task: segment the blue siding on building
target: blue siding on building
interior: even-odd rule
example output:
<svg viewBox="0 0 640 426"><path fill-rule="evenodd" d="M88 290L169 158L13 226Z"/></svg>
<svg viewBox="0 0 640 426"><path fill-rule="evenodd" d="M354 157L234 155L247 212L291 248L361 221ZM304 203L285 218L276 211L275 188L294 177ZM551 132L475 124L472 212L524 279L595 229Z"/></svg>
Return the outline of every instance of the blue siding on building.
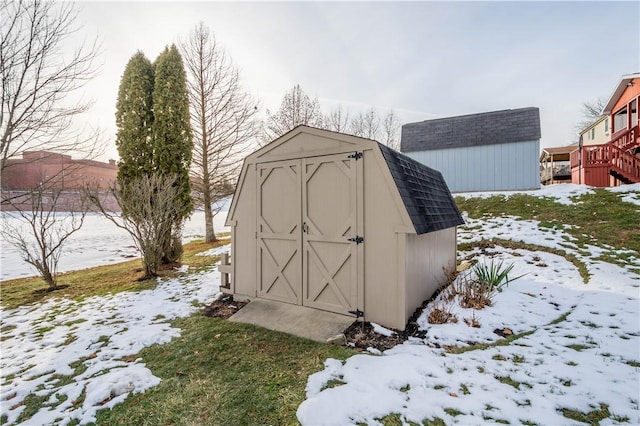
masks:
<svg viewBox="0 0 640 426"><path fill-rule="evenodd" d="M539 158L540 144L538 139L533 141L517 142L422 151L406 152L404 154L442 173L451 192L482 191L519 190L539 189L540 185Z"/></svg>

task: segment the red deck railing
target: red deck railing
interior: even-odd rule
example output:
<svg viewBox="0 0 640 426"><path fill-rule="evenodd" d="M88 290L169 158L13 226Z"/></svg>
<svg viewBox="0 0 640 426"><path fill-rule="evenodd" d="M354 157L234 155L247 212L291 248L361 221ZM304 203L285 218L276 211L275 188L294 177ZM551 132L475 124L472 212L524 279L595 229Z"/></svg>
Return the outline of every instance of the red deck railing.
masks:
<svg viewBox="0 0 640 426"><path fill-rule="evenodd" d="M616 173L633 182L640 182L640 159L627 151L631 149L640 146L640 139L639 126L637 125L617 135L607 144L597 145L587 145L570 153L570 162L572 171L578 170L578 174L580 167L585 169L594 168L609 167L611 171ZM591 182L583 182L589 184Z"/></svg>

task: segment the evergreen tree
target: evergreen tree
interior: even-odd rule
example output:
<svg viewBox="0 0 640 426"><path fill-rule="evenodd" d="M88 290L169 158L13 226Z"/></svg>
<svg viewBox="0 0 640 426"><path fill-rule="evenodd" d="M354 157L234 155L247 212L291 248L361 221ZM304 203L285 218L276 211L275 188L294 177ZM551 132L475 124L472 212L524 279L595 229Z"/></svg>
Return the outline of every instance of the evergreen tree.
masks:
<svg viewBox="0 0 640 426"><path fill-rule="evenodd" d="M193 207L189 174L193 146L192 133L190 124L189 101L186 82L186 75L181 55L174 44L159 55L154 64L153 117L153 160L154 172L162 176L171 176L175 178L175 185L178 189L179 196L175 201L175 215L168 231L168 237L164 250L163 262L170 263L178 260L182 254L181 233L184 220L191 214Z"/></svg>
<svg viewBox="0 0 640 426"><path fill-rule="evenodd" d="M153 170L152 126L153 122L152 97L154 85L153 65L140 50L129 61L121 79L118 95L116 117L117 132L116 137L116 144L120 158L118 173L118 182L121 186L130 180L144 175L148 176Z"/></svg>

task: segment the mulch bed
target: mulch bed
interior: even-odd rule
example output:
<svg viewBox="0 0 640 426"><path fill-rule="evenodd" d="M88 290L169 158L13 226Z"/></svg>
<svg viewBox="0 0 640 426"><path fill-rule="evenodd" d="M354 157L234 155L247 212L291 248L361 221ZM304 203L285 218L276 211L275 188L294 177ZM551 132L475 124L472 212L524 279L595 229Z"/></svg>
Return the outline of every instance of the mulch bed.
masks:
<svg viewBox="0 0 640 426"><path fill-rule="evenodd" d="M436 294L430 299L426 301L419 307L416 310L409 320L404 331L386 328L394 332L391 336L386 336L375 332L373 327L370 322L365 322L358 320L353 322L344 332L348 345L360 351L367 351L372 348L382 351L387 350L412 338L422 339L426 338L427 332L418 328L417 320L428 303L435 298ZM227 319L249 303L248 301L234 301L233 296L229 295L222 295L221 297L204 308L202 314L208 317L216 318ZM497 329L493 332L499 335L505 337L513 333L509 328ZM439 348L441 346L433 342L430 346Z"/></svg>
<svg viewBox="0 0 640 426"><path fill-rule="evenodd" d="M426 301L419 307L414 312L407 323L404 331L386 328L394 332L392 336L386 336L375 332L373 327L370 322L355 321L344 332L348 343L356 349L361 351L365 351L369 348L373 348L382 351L389 349L408 340L411 337L422 339L426 338L426 331L418 329L417 320L422 313L427 304L434 299L437 293L432 298Z"/></svg>
<svg viewBox="0 0 640 426"><path fill-rule="evenodd" d="M248 301L234 301L233 296L229 295L221 295L223 296L213 302L209 305L204 308L202 314L208 317L227 319L238 311L243 307L249 303Z"/></svg>

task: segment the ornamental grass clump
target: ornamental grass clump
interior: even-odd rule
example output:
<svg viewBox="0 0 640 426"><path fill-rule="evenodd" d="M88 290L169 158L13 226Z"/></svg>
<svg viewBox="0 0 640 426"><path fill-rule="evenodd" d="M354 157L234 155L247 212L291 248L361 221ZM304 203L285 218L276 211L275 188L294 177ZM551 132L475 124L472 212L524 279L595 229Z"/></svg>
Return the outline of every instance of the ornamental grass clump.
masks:
<svg viewBox="0 0 640 426"><path fill-rule="evenodd" d="M492 259L489 264L483 263L478 263L464 275L459 278L455 289L459 297L460 305L465 308L481 309L485 306L491 306L493 298L497 292L501 292L508 284L522 277L522 275L510 279L509 274L514 268L513 264L505 266L503 261L495 262Z"/></svg>

